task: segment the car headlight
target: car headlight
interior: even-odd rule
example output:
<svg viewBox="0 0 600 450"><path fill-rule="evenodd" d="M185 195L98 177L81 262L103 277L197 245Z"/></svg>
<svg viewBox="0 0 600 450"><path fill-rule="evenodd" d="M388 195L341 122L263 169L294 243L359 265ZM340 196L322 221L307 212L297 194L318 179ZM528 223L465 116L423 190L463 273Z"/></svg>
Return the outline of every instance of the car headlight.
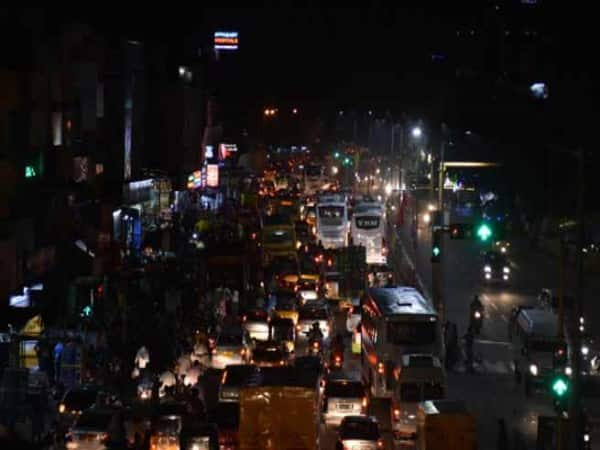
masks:
<svg viewBox="0 0 600 450"><path fill-rule="evenodd" d="M485 265L483 270L484 270L485 273L491 273L492 270L490 265Z"/></svg>
<svg viewBox="0 0 600 450"><path fill-rule="evenodd" d="M587 356L589 353L589 347L588 347L584 345L581 350L582 354L582 355Z"/></svg>
<svg viewBox="0 0 600 450"><path fill-rule="evenodd" d="M504 267L503 268L503 273L505 274L509 274L510 272L510 268L506 266Z"/></svg>
<svg viewBox="0 0 600 450"><path fill-rule="evenodd" d="M529 369L530 373L534 376L537 376L538 374L538 369L537 365L533 364L532 363L529 367Z"/></svg>

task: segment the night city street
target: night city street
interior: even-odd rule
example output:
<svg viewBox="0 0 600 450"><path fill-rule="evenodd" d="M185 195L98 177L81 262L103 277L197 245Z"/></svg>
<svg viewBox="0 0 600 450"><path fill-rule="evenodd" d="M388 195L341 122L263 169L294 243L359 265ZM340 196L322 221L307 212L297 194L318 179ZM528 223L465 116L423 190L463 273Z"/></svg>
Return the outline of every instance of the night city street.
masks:
<svg viewBox="0 0 600 450"><path fill-rule="evenodd" d="M368 2L359 7L278 5L234 7L152 5L0 7L0 365L0 450L600 450L600 203L594 181L599 165L595 93L598 76L590 34L596 18L581 7L541 0L488 0L388 5Z"/></svg>

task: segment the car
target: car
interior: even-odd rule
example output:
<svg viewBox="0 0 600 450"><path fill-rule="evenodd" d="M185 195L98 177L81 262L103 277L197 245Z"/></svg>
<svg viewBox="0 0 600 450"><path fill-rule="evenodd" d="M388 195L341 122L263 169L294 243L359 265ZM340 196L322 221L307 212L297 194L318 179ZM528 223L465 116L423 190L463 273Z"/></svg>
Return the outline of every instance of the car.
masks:
<svg viewBox="0 0 600 450"><path fill-rule="evenodd" d="M501 253L504 254L508 253L508 252L510 248L510 242L509 242L505 240L494 241L494 248Z"/></svg>
<svg viewBox="0 0 600 450"><path fill-rule="evenodd" d="M336 450L356 449L365 450L375 450L384 448L384 442L380 433L378 423L374 417L360 416L346 416L341 423L338 432L338 440L336 444Z"/></svg>
<svg viewBox="0 0 600 450"><path fill-rule="evenodd" d="M250 338L246 330L239 326L232 325L223 329L215 341L214 348L211 349L210 360L210 364L212 368L222 369L231 364L243 364L248 362L251 357L251 353Z"/></svg>
<svg viewBox="0 0 600 450"><path fill-rule="evenodd" d="M247 381L257 370L256 366L252 364L239 364L235 365L227 365L223 373L219 387L219 402L239 402L240 389L245 385Z"/></svg>
<svg viewBox="0 0 600 450"><path fill-rule="evenodd" d="M322 408L323 412L322 417L326 425L331 425L336 426L340 424L344 417L351 415L366 415L368 404L367 392L362 382L352 377L341 371L337 372L332 372L325 381L325 385L324 394L322 400Z"/></svg>
<svg viewBox="0 0 600 450"><path fill-rule="evenodd" d="M317 300L319 297L319 287L318 282L314 280L301 277L296 286L296 290L300 298L303 303L309 301Z"/></svg>
<svg viewBox="0 0 600 450"><path fill-rule="evenodd" d="M250 337L252 339L262 341L267 340L269 336L269 315L267 311L260 309L256 309L247 312L242 318L242 325Z"/></svg>
<svg viewBox="0 0 600 450"><path fill-rule="evenodd" d="M349 333L353 333L357 329L358 325L361 321L361 307L359 298L352 298L352 307L348 309L346 323L346 329Z"/></svg>
<svg viewBox="0 0 600 450"><path fill-rule="evenodd" d="M270 321L269 335L269 339L274 341L284 346L284 348L288 354L295 353L296 329L293 320L285 318L275 318Z"/></svg>
<svg viewBox="0 0 600 450"><path fill-rule="evenodd" d="M297 326L296 325L297 333L299 338L307 339L308 334L315 322L318 322L324 339L328 339L332 328L332 318L327 303L314 301L309 303L302 307L299 311Z"/></svg>
<svg viewBox="0 0 600 450"><path fill-rule="evenodd" d="M253 351L251 363L259 367L277 367L286 365L287 361L287 355L282 345L274 341L267 341L265 342L258 342Z"/></svg>
<svg viewBox="0 0 600 450"><path fill-rule="evenodd" d="M122 417L120 410L116 409L103 409L89 408L79 415L75 422L70 428L65 438L66 442L66 448L72 450L80 449L89 450L103 450L107 448L107 444L112 438L116 437L120 429Z"/></svg>
<svg viewBox="0 0 600 450"><path fill-rule="evenodd" d="M483 269L482 273L485 281L500 281L507 282L510 278L511 272L510 263L504 254L494 251L486 251L483 256Z"/></svg>
<svg viewBox="0 0 600 450"><path fill-rule="evenodd" d="M297 297L293 294L278 293L276 297L276 301L275 306L273 313L273 318L284 318L291 319L295 325L297 324L299 315L298 311L297 302Z"/></svg>
<svg viewBox="0 0 600 450"><path fill-rule="evenodd" d="M67 390L58 406L58 412L61 420L69 422L76 417L95 404L98 395L101 391L100 387L95 385L83 385Z"/></svg>

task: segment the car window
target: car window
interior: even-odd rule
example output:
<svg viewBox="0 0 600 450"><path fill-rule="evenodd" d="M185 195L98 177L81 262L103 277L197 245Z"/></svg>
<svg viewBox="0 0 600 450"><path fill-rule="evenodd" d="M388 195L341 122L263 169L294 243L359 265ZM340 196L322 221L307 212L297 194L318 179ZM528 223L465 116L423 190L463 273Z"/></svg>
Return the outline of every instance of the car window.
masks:
<svg viewBox="0 0 600 450"><path fill-rule="evenodd" d="M268 317L268 313L265 311L251 311L247 313L246 318L247 321L267 321Z"/></svg>
<svg viewBox="0 0 600 450"><path fill-rule="evenodd" d="M378 425L374 422L362 421L345 421L340 431L340 436L342 439L371 440L375 440L379 439Z"/></svg>
<svg viewBox="0 0 600 450"><path fill-rule="evenodd" d="M224 385L231 386L240 386L255 372L255 368L250 366L249 367L227 368L224 377Z"/></svg>
<svg viewBox="0 0 600 450"><path fill-rule="evenodd" d="M327 310L323 309L304 309L299 312L299 320L328 320L328 314Z"/></svg>
<svg viewBox="0 0 600 450"><path fill-rule="evenodd" d="M243 336L240 332L240 334L221 334L218 339L217 344L218 345L241 345L243 341Z"/></svg>
<svg viewBox="0 0 600 450"><path fill-rule="evenodd" d="M65 397L63 402L68 409L82 410L87 408L94 404L96 400L98 391L94 390L74 390L67 393Z"/></svg>
<svg viewBox="0 0 600 450"><path fill-rule="evenodd" d="M81 428L97 430L108 430L113 414L112 412L87 411L82 414L78 420L75 428Z"/></svg>
<svg viewBox="0 0 600 450"><path fill-rule="evenodd" d="M326 385L325 391L325 395L329 397L361 398L365 395L364 388L360 382L346 381L329 381Z"/></svg>

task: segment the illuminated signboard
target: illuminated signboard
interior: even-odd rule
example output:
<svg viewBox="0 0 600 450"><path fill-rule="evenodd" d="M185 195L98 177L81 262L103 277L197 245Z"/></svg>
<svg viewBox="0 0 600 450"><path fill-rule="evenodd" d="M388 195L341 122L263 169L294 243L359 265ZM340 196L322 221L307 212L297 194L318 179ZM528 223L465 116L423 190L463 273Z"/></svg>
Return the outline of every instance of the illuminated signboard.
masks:
<svg viewBox="0 0 600 450"><path fill-rule="evenodd" d="M214 158L214 147L211 145L206 145L205 148L205 159L210 159Z"/></svg>
<svg viewBox="0 0 600 450"><path fill-rule="evenodd" d="M238 31L231 31L227 32L221 31L216 31L214 34L214 50L237 50L239 41L238 40Z"/></svg>
<svg viewBox="0 0 600 450"><path fill-rule="evenodd" d="M234 153L238 151L237 145L233 144L221 143L219 146L219 158L220 160L224 160L230 157Z"/></svg>
<svg viewBox="0 0 600 450"><path fill-rule="evenodd" d="M209 187L218 187L219 185L219 166L216 164L207 164L206 169L207 169L206 176L206 185Z"/></svg>
<svg viewBox="0 0 600 450"><path fill-rule="evenodd" d="M188 176L187 184L187 188L190 189L196 189L202 187L202 173L199 169Z"/></svg>

